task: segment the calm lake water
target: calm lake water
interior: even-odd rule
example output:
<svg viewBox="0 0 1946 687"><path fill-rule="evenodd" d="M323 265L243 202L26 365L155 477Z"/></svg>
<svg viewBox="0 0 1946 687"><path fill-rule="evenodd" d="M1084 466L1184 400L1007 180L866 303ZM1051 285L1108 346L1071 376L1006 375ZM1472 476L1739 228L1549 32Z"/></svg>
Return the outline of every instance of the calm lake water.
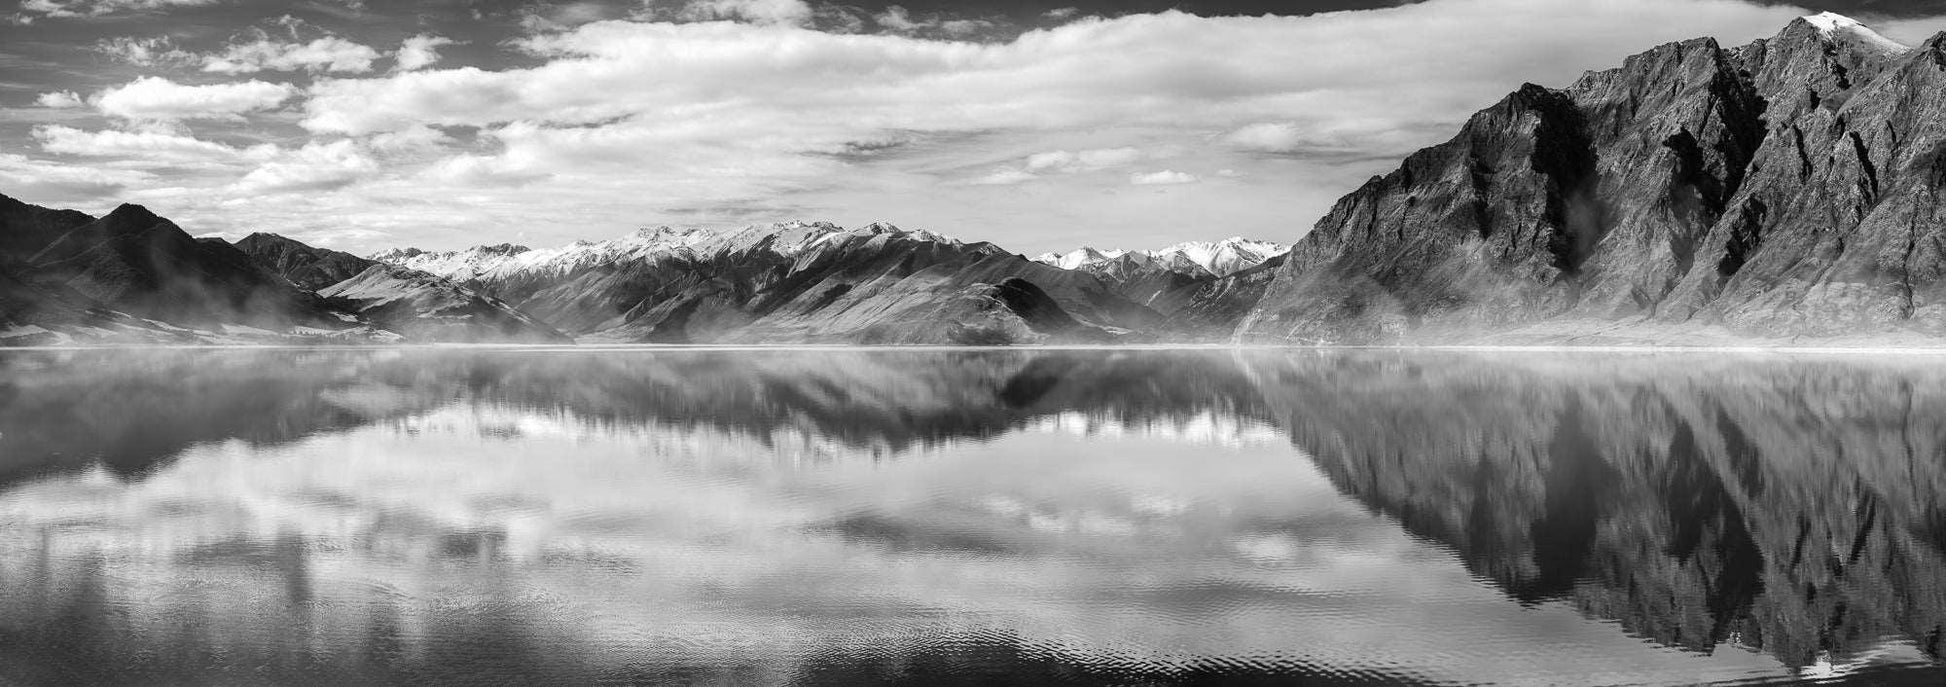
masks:
<svg viewBox="0 0 1946 687"><path fill-rule="evenodd" d="M1946 358L1575 352L493 349L183 350L0 351L0 684L1098 684L1679 684L1828 678L1939 685L1946 674Z"/></svg>

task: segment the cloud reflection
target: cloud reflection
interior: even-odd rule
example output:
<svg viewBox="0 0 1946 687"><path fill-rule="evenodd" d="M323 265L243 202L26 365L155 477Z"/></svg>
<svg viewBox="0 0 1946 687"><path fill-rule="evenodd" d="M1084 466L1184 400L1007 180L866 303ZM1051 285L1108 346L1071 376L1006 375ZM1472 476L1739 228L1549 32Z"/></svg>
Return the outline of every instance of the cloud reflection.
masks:
<svg viewBox="0 0 1946 687"><path fill-rule="evenodd" d="M0 677L81 676L105 684L195 680L259 665L278 683L316 671L340 681L421 682L497 676L547 681L836 682L937 670L963 676L1071 675L1081 682L1191 681L1224 671L1324 680L1541 681L1585 673L1594 682L1672 682L1790 675L1790 669L1925 663L1940 551L1924 539L1938 473L1880 448L1895 425L1923 456L1937 428L1881 407L1930 408L1926 370L1877 364L1759 360L1681 366L1431 355L1191 352L654 352L569 355L537 351L14 352L1 357L0 441L13 482L0 495ZM1829 550L1845 574L1809 580L1845 611L1793 600ZM1801 660L1796 630L1825 633L1821 651ZM1839 406L1807 391L1845 389ZM1817 451L1850 446L1843 462Z"/></svg>

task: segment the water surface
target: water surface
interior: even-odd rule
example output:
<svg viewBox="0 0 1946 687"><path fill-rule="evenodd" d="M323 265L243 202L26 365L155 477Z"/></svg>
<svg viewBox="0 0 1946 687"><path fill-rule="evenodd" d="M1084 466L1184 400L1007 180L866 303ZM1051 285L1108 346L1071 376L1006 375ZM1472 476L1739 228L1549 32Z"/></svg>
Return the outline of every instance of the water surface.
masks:
<svg viewBox="0 0 1946 687"><path fill-rule="evenodd" d="M1143 350L938 350L182 349L0 352L0 684L574 684L1173 683L1678 684L1831 678L1937 684L1946 679L1946 366L1934 360L1774 354Z"/></svg>

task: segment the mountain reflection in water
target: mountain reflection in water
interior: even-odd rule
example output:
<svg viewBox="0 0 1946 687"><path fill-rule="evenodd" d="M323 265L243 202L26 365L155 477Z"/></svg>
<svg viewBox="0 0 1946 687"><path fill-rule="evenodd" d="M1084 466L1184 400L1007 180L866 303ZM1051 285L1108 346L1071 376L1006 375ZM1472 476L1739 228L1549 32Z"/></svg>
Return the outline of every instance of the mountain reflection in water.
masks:
<svg viewBox="0 0 1946 687"><path fill-rule="evenodd" d="M1415 682L1695 683L1848 674L1937 685L1946 615L1946 365L1837 356L1349 351L248 349L0 352L0 684L552 683L681 684Z"/></svg>

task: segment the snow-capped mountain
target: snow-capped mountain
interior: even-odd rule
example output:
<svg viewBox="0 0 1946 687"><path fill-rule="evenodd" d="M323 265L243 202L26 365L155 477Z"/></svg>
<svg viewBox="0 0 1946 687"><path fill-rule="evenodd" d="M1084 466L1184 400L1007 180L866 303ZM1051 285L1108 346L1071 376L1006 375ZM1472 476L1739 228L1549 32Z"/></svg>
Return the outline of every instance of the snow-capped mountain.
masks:
<svg viewBox="0 0 1946 687"><path fill-rule="evenodd" d="M1134 262L1139 267L1157 266L1172 271L1199 276L1198 270L1216 276L1225 276L1257 265L1289 250L1289 246L1272 242L1233 237L1217 241L1194 241L1181 243L1155 250L1139 251L1085 247L1064 254L1048 253L1035 257L1036 261L1069 270L1086 269L1091 271L1113 261Z"/></svg>
<svg viewBox="0 0 1946 687"><path fill-rule="evenodd" d="M511 244L488 245L453 251L430 252L412 248L393 249L373 255L371 259L465 282L486 283L558 276L593 266L651 259L687 258L697 260L761 250L784 256L795 256L810 248L844 236L869 237L885 235L953 245L965 245L962 241L924 230L908 230L886 223L875 223L852 230L827 222L797 222L793 221L725 231L694 228L678 229L665 226L640 229L625 237L603 241L582 241L556 248L537 249Z"/></svg>
<svg viewBox="0 0 1946 687"><path fill-rule="evenodd" d="M903 229L883 222L852 229L822 222L787 222L726 231L654 228L616 239L546 249L501 244L441 253L402 248L373 256L377 261L446 278L499 298L553 326L593 341L680 342L850 341L876 343L991 343L997 341L1102 341L1134 328L1152 326L1160 318L1155 311L1124 299L1096 277L1034 263L986 242L969 243L928 231Z"/></svg>

